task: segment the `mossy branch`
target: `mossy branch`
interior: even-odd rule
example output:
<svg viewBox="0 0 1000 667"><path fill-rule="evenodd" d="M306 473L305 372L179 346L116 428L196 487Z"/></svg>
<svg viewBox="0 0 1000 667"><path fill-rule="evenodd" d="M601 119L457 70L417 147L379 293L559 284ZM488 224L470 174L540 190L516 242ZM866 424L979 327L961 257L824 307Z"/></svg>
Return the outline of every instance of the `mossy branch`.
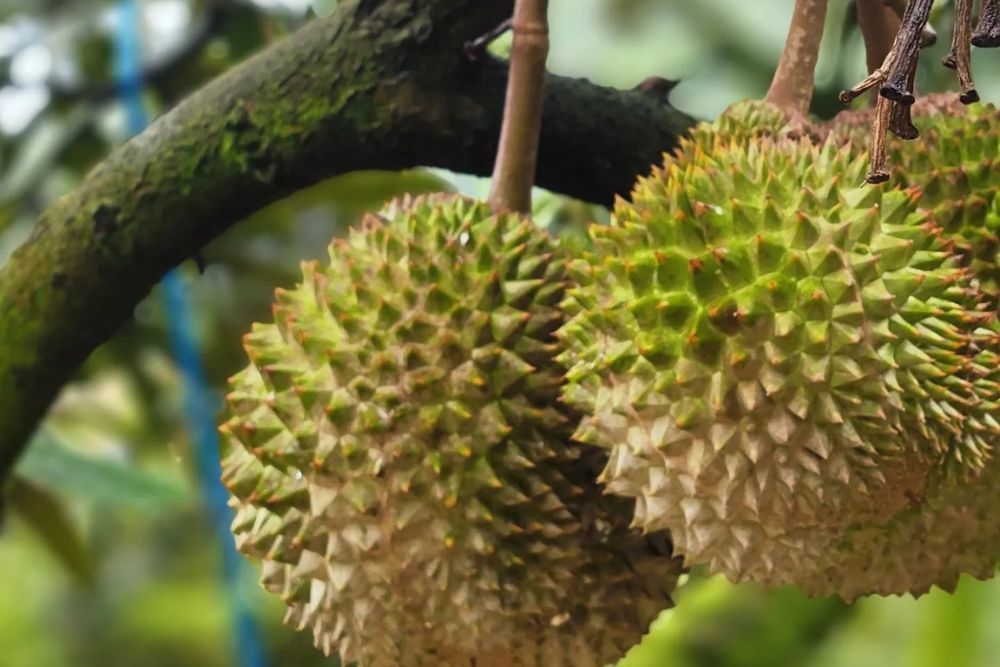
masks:
<svg viewBox="0 0 1000 667"><path fill-rule="evenodd" d="M469 62L462 45L512 14L512 0L344 0L332 18L316 21L206 86L101 163L76 189L44 212L29 239L0 271L0 478L6 475L54 397L88 355L120 327L161 276L231 226L262 207L324 178L360 169L402 169L426 164L486 176L494 164L507 69L495 61ZM537 183L553 190L604 204L629 190L635 176L671 148L693 121L661 101L643 93L617 91L578 80L549 76Z"/></svg>

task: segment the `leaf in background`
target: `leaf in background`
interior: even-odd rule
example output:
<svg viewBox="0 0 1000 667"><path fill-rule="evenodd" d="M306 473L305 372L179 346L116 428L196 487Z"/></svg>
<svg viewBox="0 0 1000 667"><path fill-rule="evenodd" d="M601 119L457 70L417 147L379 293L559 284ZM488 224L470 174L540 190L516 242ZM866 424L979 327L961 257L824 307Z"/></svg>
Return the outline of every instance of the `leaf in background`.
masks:
<svg viewBox="0 0 1000 667"><path fill-rule="evenodd" d="M339 0L311 0L310 4L315 14L321 18L333 14L336 9Z"/></svg>
<svg viewBox="0 0 1000 667"><path fill-rule="evenodd" d="M774 665L788 666L805 664L831 632L850 617L850 607L836 598L811 599L795 589L786 588L771 590L753 584L733 585L720 576L690 582L678 591L677 606L663 614L653 625L649 636L620 663L619 667L759 667Z"/></svg>
<svg viewBox="0 0 1000 667"><path fill-rule="evenodd" d="M43 428L33 441L17 467L17 473L23 478L47 489L58 489L61 493L97 503L145 511L166 511L173 510L190 502L192 495L181 481L108 460L78 452L59 440L50 430Z"/></svg>
<svg viewBox="0 0 1000 667"><path fill-rule="evenodd" d="M19 476L14 475L6 489L6 509L23 520L36 534L52 554L79 584L89 585L94 582L94 569L88 550L73 521L67 512L61 500L42 487Z"/></svg>

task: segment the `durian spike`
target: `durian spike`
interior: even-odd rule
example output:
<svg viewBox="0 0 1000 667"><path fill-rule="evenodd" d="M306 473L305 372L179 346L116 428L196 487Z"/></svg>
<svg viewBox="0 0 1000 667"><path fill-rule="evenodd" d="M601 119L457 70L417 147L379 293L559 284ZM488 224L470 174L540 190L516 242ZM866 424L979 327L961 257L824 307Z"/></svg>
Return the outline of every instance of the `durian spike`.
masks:
<svg viewBox="0 0 1000 667"><path fill-rule="evenodd" d="M504 115L491 189L488 201L494 210L527 213L531 212L531 192L535 181L539 140L542 118L546 61L549 47L548 24L548 0L517 0L512 24L513 37Z"/></svg>
<svg viewBox="0 0 1000 667"><path fill-rule="evenodd" d="M766 97L767 101L794 115L803 116L808 112L813 95L815 70L827 15L828 0L796 0L784 51Z"/></svg>
<svg viewBox="0 0 1000 667"><path fill-rule="evenodd" d="M993 48L1000 47L1000 0L982 0L977 27L971 38L971 44L981 48Z"/></svg>
<svg viewBox="0 0 1000 667"><path fill-rule="evenodd" d="M956 0L955 9L955 26L951 50L943 60L943 66L957 70L962 92L959 99L965 104L971 104L979 101L979 97L973 78L971 70L971 52L972 8L973 0Z"/></svg>

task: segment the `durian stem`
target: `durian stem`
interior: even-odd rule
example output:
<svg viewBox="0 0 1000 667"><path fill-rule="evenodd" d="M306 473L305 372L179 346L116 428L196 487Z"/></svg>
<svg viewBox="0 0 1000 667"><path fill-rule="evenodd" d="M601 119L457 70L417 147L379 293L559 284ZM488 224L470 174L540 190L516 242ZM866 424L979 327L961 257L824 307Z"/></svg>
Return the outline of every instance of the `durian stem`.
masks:
<svg viewBox="0 0 1000 667"><path fill-rule="evenodd" d="M957 70L962 92L959 99L965 104L971 104L979 101L979 95L976 89L971 69L972 0L956 0L955 15L955 26L951 50L943 60L944 66Z"/></svg>
<svg viewBox="0 0 1000 667"><path fill-rule="evenodd" d="M808 112L813 96L815 71L826 20L828 4L827 0L796 0L785 48L769 90L765 99L791 113L804 115Z"/></svg>
<svg viewBox="0 0 1000 667"><path fill-rule="evenodd" d="M502 125L491 190L488 201L495 210L530 213L532 189L535 181L542 116L545 78L545 67L549 48L548 25L548 0L516 0L513 21L513 44L510 57L509 77Z"/></svg>
<svg viewBox="0 0 1000 667"><path fill-rule="evenodd" d="M882 4L892 8L898 19L901 21L906 12L910 0L882 0ZM937 34L933 27L929 22L923 28L921 40L921 48L926 48L935 44L937 39Z"/></svg>
<svg viewBox="0 0 1000 667"><path fill-rule="evenodd" d="M981 48L993 48L1000 47L1000 0L982 0L977 27L971 38L971 44Z"/></svg>
<svg viewBox="0 0 1000 667"><path fill-rule="evenodd" d="M924 31L930 16L933 0L910 0L901 19L901 24L893 43L881 65L873 70L865 79L852 88L841 93L840 100L846 104L851 102L866 91L877 87L880 95L901 104L909 105L913 104L915 97L909 80L911 71L922 47Z"/></svg>
<svg viewBox="0 0 1000 667"><path fill-rule="evenodd" d="M916 140L920 135L918 128L914 125L910 106L893 101L891 109L888 129L895 135L904 140ZM906 80L909 91L914 89L918 62L915 58L910 64Z"/></svg>
<svg viewBox="0 0 1000 667"><path fill-rule="evenodd" d="M916 97L909 82L910 72L919 56L923 41L923 32L928 22L934 0L910 0L901 19L902 24L894 45L895 57L891 63L883 67L886 75L879 89L879 94L901 104L912 105Z"/></svg>
<svg viewBox="0 0 1000 667"><path fill-rule="evenodd" d="M898 104L878 94L877 98L869 148L870 156L870 164L868 173L865 181L870 184L879 184L888 181L890 177L887 165L886 136L891 120L893 107Z"/></svg>

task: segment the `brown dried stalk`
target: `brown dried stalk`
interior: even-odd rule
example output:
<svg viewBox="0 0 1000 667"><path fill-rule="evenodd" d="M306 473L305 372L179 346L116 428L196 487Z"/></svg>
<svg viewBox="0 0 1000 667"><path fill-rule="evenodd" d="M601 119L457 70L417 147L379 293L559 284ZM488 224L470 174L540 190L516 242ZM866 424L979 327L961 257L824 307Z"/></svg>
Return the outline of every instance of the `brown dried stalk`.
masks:
<svg viewBox="0 0 1000 667"><path fill-rule="evenodd" d="M901 19L901 26L890 50L882 64L861 82L854 87L840 94L841 101L849 103L865 92L878 86L880 95L905 105L911 105L915 100L911 85L908 80L913 61L918 58L923 39L923 31L928 21L934 0L910 0Z"/></svg>
<svg viewBox="0 0 1000 667"><path fill-rule="evenodd" d="M513 21L513 43L510 57L509 76L503 120L491 191L487 202L497 211L509 211L527 214L531 213L531 195L536 173L543 104L546 61L549 47L548 24L548 0L516 0Z"/></svg>
<svg viewBox="0 0 1000 667"><path fill-rule="evenodd" d="M1000 0L982 0L976 31L971 38L971 43L977 47L986 48L993 48L1000 47Z"/></svg>
<svg viewBox="0 0 1000 667"><path fill-rule="evenodd" d="M896 136L904 140L914 140L920 137L919 129L912 122L911 106L892 101L890 105L890 115L888 129ZM911 63L907 78L908 89L913 90L917 69L918 62L915 58ZM885 99L880 95L878 99Z"/></svg>
<svg viewBox="0 0 1000 667"><path fill-rule="evenodd" d="M971 69L971 50L972 10L973 0L956 0L955 7L955 27L951 49L944 59L942 64L957 71L962 91L959 99L965 104L971 104L979 101L979 95L976 89Z"/></svg>
<svg viewBox="0 0 1000 667"><path fill-rule="evenodd" d="M931 24L927 23L922 31L921 47L926 48L934 45L937 40L937 32ZM893 10L897 17L901 20L905 13L908 0L880 0L883 5Z"/></svg>
<svg viewBox="0 0 1000 667"><path fill-rule="evenodd" d="M769 90L765 99L770 102L795 115L804 116L808 111L813 96L815 70L827 14L827 0L796 0L784 51Z"/></svg>
<svg viewBox="0 0 1000 667"><path fill-rule="evenodd" d="M902 19L902 25L894 43L895 59L887 70L888 74L879 91L882 96L905 105L911 105L915 100L910 79L910 72L918 59L923 39L923 31L930 17L930 13L934 0L910 0Z"/></svg>
<svg viewBox="0 0 1000 667"><path fill-rule="evenodd" d="M866 177L866 182L870 184L879 184L888 181L890 176L887 164L886 135L890 123L892 112L892 107L899 105L884 97L878 96L875 110L870 143L870 164L869 171Z"/></svg>

